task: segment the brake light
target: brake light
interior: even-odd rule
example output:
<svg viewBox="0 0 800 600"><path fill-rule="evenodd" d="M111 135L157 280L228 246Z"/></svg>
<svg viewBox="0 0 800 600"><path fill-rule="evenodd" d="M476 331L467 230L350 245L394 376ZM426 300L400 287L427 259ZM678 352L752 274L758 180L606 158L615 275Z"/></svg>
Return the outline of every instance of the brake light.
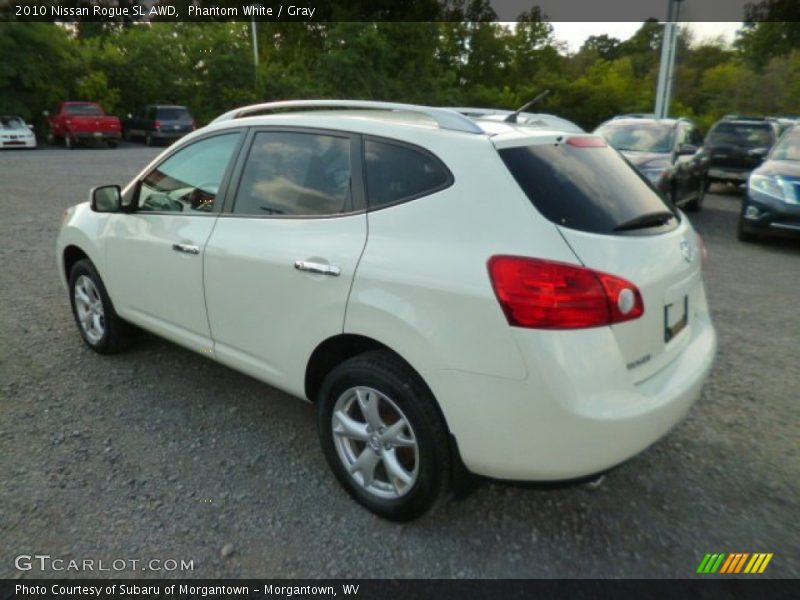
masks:
<svg viewBox="0 0 800 600"><path fill-rule="evenodd" d="M161 124L159 120L156 120L154 123L154 125L155 129L159 129L161 128Z"/></svg>
<svg viewBox="0 0 800 600"><path fill-rule="evenodd" d="M603 147L607 146L606 140L598 136L574 136L569 138L566 142L569 145L582 148Z"/></svg>
<svg viewBox="0 0 800 600"><path fill-rule="evenodd" d="M697 234L699 247L700 249L702 260L702 265L705 266L708 260L708 254L706 246L702 237L700 234Z"/></svg>
<svg viewBox="0 0 800 600"><path fill-rule="evenodd" d="M538 259L513 256L492 256L487 264L494 291L510 325L528 328L553 329L572 329L605 326L638 318L644 314L644 304L638 288L632 283L622 278L576 265Z"/></svg>

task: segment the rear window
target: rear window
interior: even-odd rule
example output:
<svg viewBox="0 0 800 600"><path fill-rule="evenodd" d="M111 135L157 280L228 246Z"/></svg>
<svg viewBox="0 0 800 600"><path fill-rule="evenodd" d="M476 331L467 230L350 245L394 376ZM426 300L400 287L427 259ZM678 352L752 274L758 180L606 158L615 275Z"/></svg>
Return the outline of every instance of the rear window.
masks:
<svg viewBox="0 0 800 600"><path fill-rule="evenodd" d="M191 116L186 108L171 107L169 108L158 108L158 118L164 120L191 120Z"/></svg>
<svg viewBox="0 0 800 600"><path fill-rule="evenodd" d="M672 150L674 143L674 129L670 124L650 123L616 123L612 122L601 127L595 133L604 136L613 147L622 151L631 151L661 153L668 153Z"/></svg>
<svg viewBox="0 0 800 600"><path fill-rule="evenodd" d="M500 156L526 195L543 216L557 225L591 233L610 234L623 230L640 234L660 233L676 228L677 218L649 219L649 217L673 212L654 189L614 149L607 147L576 147L566 144L549 144L499 149ZM638 222L643 226L633 227Z"/></svg>
<svg viewBox="0 0 800 600"><path fill-rule="evenodd" d="M751 147L760 147L771 146L774 142L774 132L771 125L767 123L752 123L720 122L712 128L708 136L708 142L712 144L732 144Z"/></svg>
<svg viewBox="0 0 800 600"><path fill-rule="evenodd" d="M70 115L97 116L102 116L103 114L102 110L97 106L92 104L73 104L65 106L64 113Z"/></svg>

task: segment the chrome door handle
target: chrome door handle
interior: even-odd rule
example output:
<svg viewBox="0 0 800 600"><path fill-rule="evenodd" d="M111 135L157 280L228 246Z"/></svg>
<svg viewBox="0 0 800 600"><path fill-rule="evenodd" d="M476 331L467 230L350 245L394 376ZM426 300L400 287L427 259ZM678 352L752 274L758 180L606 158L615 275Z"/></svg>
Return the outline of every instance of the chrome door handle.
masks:
<svg viewBox="0 0 800 600"><path fill-rule="evenodd" d="M341 272L339 267L319 263L297 260L294 264L295 269L314 273L335 276L339 276Z"/></svg>
<svg viewBox="0 0 800 600"><path fill-rule="evenodd" d="M176 251L189 254L198 255L200 251L199 247L194 245L189 244L177 243L172 244L172 249Z"/></svg>

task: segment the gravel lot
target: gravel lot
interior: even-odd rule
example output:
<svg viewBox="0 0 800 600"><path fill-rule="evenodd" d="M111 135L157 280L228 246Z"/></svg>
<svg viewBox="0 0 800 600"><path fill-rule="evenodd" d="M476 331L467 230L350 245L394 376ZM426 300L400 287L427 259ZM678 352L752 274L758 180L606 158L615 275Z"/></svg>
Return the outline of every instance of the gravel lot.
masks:
<svg viewBox="0 0 800 600"><path fill-rule="evenodd" d="M336 484L319 451L311 406L154 336L143 335L132 351L112 357L95 356L80 340L57 276L53 244L64 208L86 198L91 185L126 182L159 150L124 143L118 150L48 148L0 153L1 318L0 363L0 577L20 576L13 559L20 554L45 554L66 559L193 560L192 572L125 570L118 577L691 577L705 552L775 552L766 577L800 577L799 490L800 350L800 244L788 240L745 245L734 238L738 196L711 194L695 220L710 253L705 279L721 342L717 363L703 396L684 423L653 447L608 475L602 485L539 490L484 483L466 500L452 502L417 523L398 525L384 522L358 507ZM33 570L23 576L93 575Z"/></svg>

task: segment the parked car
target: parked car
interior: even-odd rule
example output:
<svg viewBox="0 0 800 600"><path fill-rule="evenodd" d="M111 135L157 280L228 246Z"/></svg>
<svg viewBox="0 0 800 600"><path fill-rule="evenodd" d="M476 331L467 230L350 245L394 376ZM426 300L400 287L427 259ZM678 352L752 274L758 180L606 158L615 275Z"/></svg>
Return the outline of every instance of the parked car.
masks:
<svg viewBox="0 0 800 600"><path fill-rule="evenodd" d="M762 236L776 235L800 237L800 126L795 126L783 135L771 151L766 161L750 175L738 223L738 238L743 241L753 241Z"/></svg>
<svg viewBox="0 0 800 600"><path fill-rule="evenodd" d="M713 125L705 138L704 151L710 159L709 170L709 183L718 182L738 184L745 183L751 171L760 165L778 137L778 125L773 121L758 117L748 117L729 115Z"/></svg>
<svg viewBox="0 0 800 600"><path fill-rule="evenodd" d="M684 118L670 119L658 119L637 115L626 115L603 123L593 133L604 136L612 146L621 152L642 175L674 205L695 211L701 208L707 187L709 159L699 150L704 139L693 121Z"/></svg>
<svg viewBox="0 0 800 600"><path fill-rule="evenodd" d="M33 149L37 147L37 143L35 135L33 131L33 126L26 123L22 117L14 115L4 115L0 117L0 148L28 148Z"/></svg>
<svg viewBox="0 0 800 600"><path fill-rule="evenodd" d="M322 100L260 104L231 111L167 149L121 190L115 185L94 188L90 201L67 209L57 241L58 270L83 341L99 354L117 351L126 343L126 324L132 323L315 404L322 450L339 483L359 502L382 517L399 520L421 516L466 472L506 480L562 480L598 474L644 450L676 425L700 394L716 351L716 335L710 319L702 277L701 241L688 220L669 205L599 136L544 130L511 123L475 121L452 110L378 102Z"/></svg>
<svg viewBox="0 0 800 600"><path fill-rule="evenodd" d="M120 140L121 134L121 123L118 117L107 115L99 104L94 102L84 102L68 101L60 104L53 115L45 111L49 123L48 141L53 144L61 142L68 148L73 148L80 143L91 142L98 142L107 144L111 148L116 148Z"/></svg>
<svg viewBox="0 0 800 600"><path fill-rule="evenodd" d="M142 139L149 146L158 143L170 143L195 130L195 122L189 110L185 106L165 105L156 105L146 105L137 116L128 115L124 129L126 141L136 138Z"/></svg>

